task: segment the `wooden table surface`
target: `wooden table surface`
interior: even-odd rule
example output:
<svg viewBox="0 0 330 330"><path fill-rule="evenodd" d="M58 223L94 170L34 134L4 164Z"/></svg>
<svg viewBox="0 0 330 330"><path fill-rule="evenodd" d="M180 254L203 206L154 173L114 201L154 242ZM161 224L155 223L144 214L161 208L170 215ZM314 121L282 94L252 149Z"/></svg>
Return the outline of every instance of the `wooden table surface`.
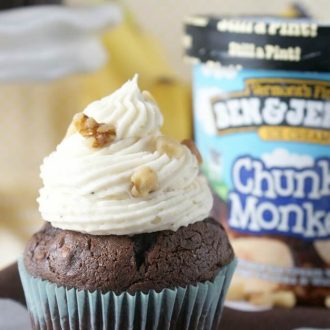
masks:
<svg viewBox="0 0 330 330"><path fill-rule="evenodd" d="M292 309L273 309L269 311L259 312L244 312L235 310L225 307L219 330L225 330L291 330L299 328L311 328L326 329L330 330L330 310L323 308L318 308L299 307ZM0 330L30 330L28 322L28 315L24 305L24 297L17 269L17 265L15 264L0 272Z"/></svg>

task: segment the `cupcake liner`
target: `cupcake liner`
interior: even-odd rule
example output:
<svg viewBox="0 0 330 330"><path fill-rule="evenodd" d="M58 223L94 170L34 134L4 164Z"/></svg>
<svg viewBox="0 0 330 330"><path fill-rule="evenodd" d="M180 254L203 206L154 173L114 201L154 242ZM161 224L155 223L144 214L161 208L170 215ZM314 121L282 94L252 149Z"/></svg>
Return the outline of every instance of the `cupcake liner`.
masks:
<svg viewBox="0 0 330 330"><path fill-rule="evenodd" d="M118 330L133 329L158 329L190 329L216 329L220 320L225 296L237 263L236 260L220 269L214 280L172 289L164 289L159 292L151 289L148 293L138 292L132 295L126 292L119 294L112 292L102 293L98 291L91 292L86 290L80 290L73 288L69 289L39 278L32 277L27 271L21 258L18 264L27 304L34 329L52 329L101 330L114 329Z"/></svg>

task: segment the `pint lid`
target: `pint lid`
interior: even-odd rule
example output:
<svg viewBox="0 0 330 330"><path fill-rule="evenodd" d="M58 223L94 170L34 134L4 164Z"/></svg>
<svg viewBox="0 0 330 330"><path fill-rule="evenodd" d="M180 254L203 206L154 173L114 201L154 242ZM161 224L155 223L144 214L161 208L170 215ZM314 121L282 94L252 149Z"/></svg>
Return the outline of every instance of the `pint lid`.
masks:
<svg viewBox="0 0 330 330"><path fill-rule="evenodd" d="M193 16L185 18L185 33L183 39L185 51L185 57L192 62L217 62L225 66L233 65L249 69L265 69L326 72L330 70L330 24L326 24L307 19L290 19L267 17L235 17Z"/></svg>

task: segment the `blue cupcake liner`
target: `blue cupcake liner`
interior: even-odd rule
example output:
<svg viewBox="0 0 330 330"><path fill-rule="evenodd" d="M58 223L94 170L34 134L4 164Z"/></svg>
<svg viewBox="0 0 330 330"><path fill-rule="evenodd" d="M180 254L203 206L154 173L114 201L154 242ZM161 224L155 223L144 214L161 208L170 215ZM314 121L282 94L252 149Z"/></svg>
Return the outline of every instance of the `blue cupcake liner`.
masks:
<svg viewBox="0 0 330 330"><path fill-rule="evenodd" d="M33 329L62 330L102 330L113 329L118 330L137 329L173 329L188 330L201 329L205 330L212 329L217 329L223 308L225 296L237 263L236 258L229 264L221 268L214 280L172 289L164 289L159 292L151 289L148 293L138 292L131 294L126 292L119 294L112 292L103 293L99 291L90 292L86 290L70 289L30 275L27 271L21 258L18 263L28 309L30 313Z"/></svg>

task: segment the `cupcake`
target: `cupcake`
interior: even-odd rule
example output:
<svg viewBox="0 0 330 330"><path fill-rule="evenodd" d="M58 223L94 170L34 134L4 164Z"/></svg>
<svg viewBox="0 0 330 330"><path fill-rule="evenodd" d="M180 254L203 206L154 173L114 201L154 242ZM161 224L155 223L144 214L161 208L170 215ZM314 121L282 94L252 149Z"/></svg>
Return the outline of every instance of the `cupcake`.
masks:
<svg viewBox="0 0 330 330"><path fill-rule="evenodd" d="M220 319L225 295L236 263L232 248L223 227L209 216L212 205L212 196L206 181L199 173L199 155L192 142L179 143L161 134L162 116L155 101L148 92L141 92L135 77L111 95L91 104L81 113L75 115L66 136L53 153L46 157L41 167L41 176L44 185L38 199L41 215L46 222L43 228L32 237L19 264L20 273L34 330L35 329L216 329Z"/></svg>

